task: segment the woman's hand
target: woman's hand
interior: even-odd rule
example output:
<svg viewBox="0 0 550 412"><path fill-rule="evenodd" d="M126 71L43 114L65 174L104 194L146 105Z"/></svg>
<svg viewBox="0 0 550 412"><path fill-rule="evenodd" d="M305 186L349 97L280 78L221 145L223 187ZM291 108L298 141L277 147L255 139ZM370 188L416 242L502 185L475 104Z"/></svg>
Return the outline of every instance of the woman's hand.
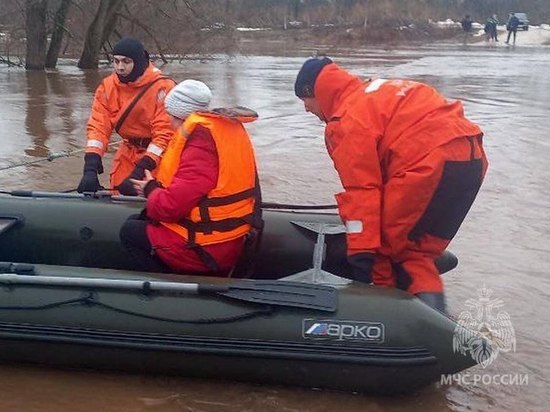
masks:
<svg viewBox="0 0 550 412"><path fill-rule="evenodd" d="M133 186L136 191L138 196L144 197L144 189L147 184L153 179L152 173L147 169L145 169L145 176L143 180L131 179L130 180L133 185Z"/></svg>

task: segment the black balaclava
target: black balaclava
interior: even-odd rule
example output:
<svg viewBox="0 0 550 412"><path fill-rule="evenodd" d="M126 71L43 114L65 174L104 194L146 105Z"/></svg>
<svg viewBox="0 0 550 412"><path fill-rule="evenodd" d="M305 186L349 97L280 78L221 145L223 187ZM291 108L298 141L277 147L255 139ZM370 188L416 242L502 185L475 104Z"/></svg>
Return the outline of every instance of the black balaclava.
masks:
<svg viewBox="0 0 550 412"><path fill-rule="evenodd" d="M132 59L134 63L133 69L129 75L123 77L116 74L122 83L127 83L135 81L144 73L149 64L149 56L142 43L138 39L127 37L122 39L113 47L113 55L120 55L128 57Z"/></svg>

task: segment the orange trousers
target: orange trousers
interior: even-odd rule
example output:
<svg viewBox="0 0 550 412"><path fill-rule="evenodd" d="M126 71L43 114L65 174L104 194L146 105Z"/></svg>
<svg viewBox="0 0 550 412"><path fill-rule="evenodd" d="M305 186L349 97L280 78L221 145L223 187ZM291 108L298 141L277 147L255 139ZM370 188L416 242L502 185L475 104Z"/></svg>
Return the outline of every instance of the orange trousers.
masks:
<svg viewBox="0 0 550 412"><path fill-rule="evenodd" d="M421 292L443 292L443 285L434 261L446 248L458 230L470 208L482 183L488 164L481 142L481 137L466 137L456 139L436 149L410 167L404 168L390 177L384 187L382 213L382 247L377 251L373 273L373 283L377 285L400 288L414 294Z"/></svg>

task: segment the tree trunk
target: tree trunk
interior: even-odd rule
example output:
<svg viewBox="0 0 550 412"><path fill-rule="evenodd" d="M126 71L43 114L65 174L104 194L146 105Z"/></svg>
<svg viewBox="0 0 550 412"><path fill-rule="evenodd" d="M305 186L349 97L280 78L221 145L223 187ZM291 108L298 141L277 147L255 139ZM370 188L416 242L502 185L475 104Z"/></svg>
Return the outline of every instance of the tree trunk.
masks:
<svg viewBox="0 0 550 412"><path fill-rule="evenodd" d="M25 68L28 70L43 70L45 66L46 46L46 24L47 0L26 0L25 4L26 18L26 55Z"/></svg>
<svg viewBox="0 0 550 412"><path fill-rule="evenodd" d="M290 4L289 5L291 9L291 13L294 21L298 21L299 19L300 4L300 0L291 0Z"/></svg>
<svg viewBox="0 0 550 412"><path fill-rule="evenodd" d="M65 23L68 11L73 0L62 0L62 1L55 15L53 25L54 27L49 47L47 52L45 64L46 68L55 68L56 66L60 51L65 30Z"/></svg>
<svg viewBox="0 0 550 412"><path fill-rule="evenodd" d="M124 4L125 0L101 0L94 19L88 28L86 35L83 51L77 66L83 69L89 69L98 67L100 51L104 43L108 40L114 29L117 19L117 14Z"/></svg>

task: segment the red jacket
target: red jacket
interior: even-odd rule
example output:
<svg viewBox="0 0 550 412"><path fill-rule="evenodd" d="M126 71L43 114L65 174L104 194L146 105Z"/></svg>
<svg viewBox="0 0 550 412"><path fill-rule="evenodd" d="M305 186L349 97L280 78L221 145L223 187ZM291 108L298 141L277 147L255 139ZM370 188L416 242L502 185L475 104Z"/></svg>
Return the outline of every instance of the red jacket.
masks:
<svg viewBox="0 0 550 412"><path fill-rule="evenodd" d="M200 200L216 187L218 175L218 158L214 141L209 129L197 125L182 152L181 159L178 169L169 187L155 189L147 196L147 214L150 219L159 222L176 222L187 216ZM198 256L194 250L188 249L184 238L165 226L149 224L147 228L148 237L157 255L174 271L184 273L200 273L210 270ZM241 252L243 244L242 238L203 247L216 261L222 270L233 267Z"/></svg>

